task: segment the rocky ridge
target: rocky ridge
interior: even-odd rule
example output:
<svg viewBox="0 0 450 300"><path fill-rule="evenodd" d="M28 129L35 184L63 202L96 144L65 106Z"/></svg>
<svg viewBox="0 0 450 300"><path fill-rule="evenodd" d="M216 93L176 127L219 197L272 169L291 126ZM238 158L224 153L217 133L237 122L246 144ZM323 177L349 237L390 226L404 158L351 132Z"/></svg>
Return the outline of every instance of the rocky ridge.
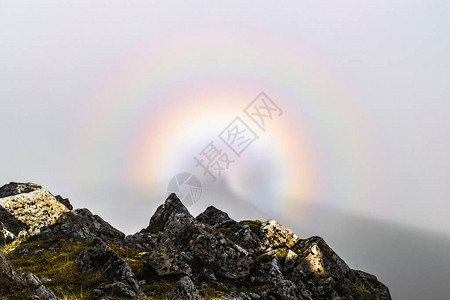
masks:
<svg viewBox="0 0 450 300"><path fill-rule="evenodd" d="M321 237L302 238L275 220L261 221L235 221L224 212L212 206L196 217L192 216L175 194L171 194L152 216L147 227L132 235L127 236L87 209L72 210L69 200L54 195L39 185L28 183L23 184L11 183L0 188L0 242L4 246L0 255L0 296L30 299L51 299L57 297L103 299L107 297L115 299L133 298L156 299L343 299L391 299L388 288L373 275L349 267Z"/></svg>

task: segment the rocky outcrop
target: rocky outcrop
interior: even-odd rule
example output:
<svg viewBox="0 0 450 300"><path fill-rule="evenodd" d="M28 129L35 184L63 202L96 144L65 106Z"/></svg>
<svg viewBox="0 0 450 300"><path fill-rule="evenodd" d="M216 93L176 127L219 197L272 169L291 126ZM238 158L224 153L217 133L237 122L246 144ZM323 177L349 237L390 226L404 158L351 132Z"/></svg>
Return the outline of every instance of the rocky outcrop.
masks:
<svg viewBox="0 0 450 300"><path fill-rule="evenodd" d="M299 240L298 236L294 233L288 228L280 224L275 220L269 220L263 223L262 223L260 228L259 235L261 241L263 246L272 248L277 247L291 247Z"/></svg>
<svg viewBox="0 0 450 300"><path fill-rule="evenodd" d="M184 252L179 251L177 247L174 244L171 239L167 239L166 235L160 233L155 240L154 246L151 250L148 256L146 263L149 269L160 276L177 275L192 275L192 269L186 261L193 260Z"/></svg>
<svg viewBox="0 0 450 300"><path fill-rule="evenodd" d="M0 251L0 296L7 296L16 289L20 291L13 297L20 298L25 294L34 299L50 299L68 296L68 290L80 297L86 297L86 288L91 299L114 298L137 298L147 296L154 298L189 299L215 298L252 300L257 299L345 299L349 300L372 299L387 300L391 299L388 288L373 275L357 270L352 270L321 237L301 239L293 231L274 220L263 222L257 220L235 221L225 212L211 206L195 218L189 212L175 194L171 194L151 218L148 226L135 234L127 236L87 209L73 210L69 201L59 196L53 197L49 191L38 185L10 183L0 189L0 245L15 241L7 247L10 260ZM18 285L2 288L5 279ZM52 290L42 285L52 281ZM30 265L35 265L32 273L28 272ZM42 279L43 275L51 278Z"/></svg>
<svg viewBox="0 0 450 300"><path fill-rule="evenodd" d="M105 242L109 244L122 244L124 240L125 236L122 232L116 229L97 215L93 215L88 209L77 209L72 211L68 211L62 214L58 220L52 225L41 228L41 235L32 238L35 239L49 238L56 235L72 235L86 242L90 242L96 238L100 238Z"/></svg>
<svg viewBox="0 0 450 300"><path fill-rule="evenodd" d="M146 232L155 233L155 234L161 231L163 231L171 235L176 235L182 230L184 225L188 224L194 221L193 217L182 203L175 194L171 194L166 200L165 203L159 206L157 210L150 220L149 225L146 229Z"/></svg>
<svg viewBox="0 0 450 300"><path fill-rule="evenodd" d="M41 227L55 223L64 212L68 211L68 208L59 201L46 189L39 185L31 183L13 183L5 185L0 188L0 219L3 238L0 238L0 242L6 243L18 238L24 238L28 236L38 234Z"/></svg>
<svg viewBox="0 0 450 300"><path fill-rule="evenodd" d="M189 276L185 276L177 282L175 284L173 288L170 293L171 296L176 299L193 299L191 300L200 299L200 295L199 291L196 289L194 284Z"/></svg>
<svg viewBox="0 0 450 300"><path fill-rule="evenodd" d="M302 276L309 277L307 276L324 277L331 277L337 280L341 280L349 275L350 269L346 263L330 248L322 238L318 237L313 237L308 239L299 241L292 249L293 253L296 253L295 258L290 259L285 263L284 270L286 273L294 276Z"/></svg>
<svg viewBox="0 0 450 300"><path fill-rule="evenodd" d="M14 183L1 187L2 195L12 195L0 198L0 205L18 220L29 226L40 225L40 226L52 224L60 217L63 212L68 211L68 209L55 198L47 189L31 184L19 184ZM9 186L13 184L13 188Z"/></svg>
<svg viewBox="0 0 450 300"><path fill-rule="evenodd" d="M79 266L81 270L86 270L92 272L102 272L103 276L114 283L99 286L98 289L107 295L113 295L119 297L128 297L132 298L145 296L144 295L134 277L134 274L127 262L114 251L99 239L92 241L90 246L86 247L82 253L77 257L76 262Z"/></svg>
<svg viewBox="0 0 450 300"><path fill-rule="evenodd" d="M3 198L32 192L40 190L44 187L41 186L33 183L21 183L11 182L11 183L4 185L0 188L0 198Z"/></svg>
<svg viewBox="0 0 450 300"><path fill-rule="evenodd" d="M40 285L36 290L36 296L41 300L57 299L56 295L55 294L52 290L48 288L43 285Z"/></svg>
<svg viewBox="0 0 450 300"><path fill-rule="evenodd" d="M242 222L237 222L229 217L228 214L210 205L203 213L196 217L196 221L213 226L214 228L218 230L232 241L241 247L246 249L251 252L258 251L262 249L262 244L257 234L259 232L259 228L255 233L246 223Z"/></svg>
<svg viewBox="0 0 450 300"><path fill-rule="evenodd" d="M55 199L58 201L66 207L67 209L72 210L73 208L72 204L70 203L69 199L65 198L61 197L63 196L57 195L56 194Z"/></svg>
<svg viewBox="0 0 450 300"><path fill-rule="evenodd" d="M158 235L152 238L149 257L147 264L149 268L158 269L160 274L181 274L190 275L193 270L200 276L208 277L212 276L230 279L242 279L249 275L254 262L252 258L246 250L232 242L210 225L198 222L188 211L175 194L171 194L164 203L157 210L154 216L150 219L150 224L146 231L152 233L158 232Z"/></svg>

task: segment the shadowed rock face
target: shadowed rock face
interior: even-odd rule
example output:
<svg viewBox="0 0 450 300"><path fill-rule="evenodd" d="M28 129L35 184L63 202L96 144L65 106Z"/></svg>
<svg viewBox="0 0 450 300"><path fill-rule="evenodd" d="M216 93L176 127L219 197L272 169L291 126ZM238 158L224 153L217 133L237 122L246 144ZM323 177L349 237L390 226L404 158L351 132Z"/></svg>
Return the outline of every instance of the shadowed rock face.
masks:
<svg viewBox="0 0 450 300"><path fill-rule="evenodd" d="M185 224L191 223L194 219L187 209L178 198L175 194L171 194L166 200L165 203L158 207L157 211L154 214L150 220L149 225L146 229L147 232L156 233L164 231L170 234L176 234L182 229Z"/></svg>
<svg viewBox="0 0 450 300"><path fill-rule="evenodd" d="M41 234L32 239L49 238L56 235L71 235L80 239L86 242L90 242L96 238L100 238L108 244L122 244L125 237L124 233L116 229L100 217L91 213L88 209L76 209L76 210L64 212L54 224L41 228Z"/></svg>
<svg viewBox="0 0 450 300"><path fill-rule="evenodd" d="M13 241L7 253L18 268L14 268L10 260L0 251L0 270L8 279L31 284L43 281L33 274L26 273L26 281L21 274L26 272L35 258L36 269L45 274L53 274L51 280L55 283L59 282L58 289L50 290L40 285L37 293L63 297L67 288L73 293L86 297L86 290L93 300L108 297L134 298L149 296L154 298L225 299L354 299L391 299L388 288L378 281L374 275L351 269L321 237L301 239L288 228L273 220L265 221L235 221L225 212L211 206L195 218L189 212L175 194L171 194L150 219L149 226L136 234L125 237L123 233L86 209L69 210L70 204L61 197L54 197L42 187L34 184L10 184L0 190L5 197L0 199L5 206L0 206L0 244ZM40 217L47 214L57 219L42 225L36 233L26 235L22 232L30 232L34 227L29 223L34 217L37 223ZM31 210L27 205L34 205L35 216L29 216ZM15 235L22 236L21 240L14 240ZM54 274L56 268L62 274ZM60 260L64 267L57 265Z"/></svg>
<svg viewBox="0 0 450 300"><path fill-rule="evenodd" d="M135 276L132 270L126 261L115 253L116 252L109 247L99 239L91 243L91 245L85 248L79 256L77 257L76 262L82 270L86 270L91 272L95 272L99 270L103 270L103 275L114 282L113 284L99 286L99 290L103 290L105 294L107 294L114 290L116 295L126 297L140 297L144 295L134 277Z"/></svg>
<svg viewBox="0 0 450 300"><path fill-rule="evenodd" d="M13 196L20 194L28 193L42 189L42 186L32 183L20 183L12 182L10 183L5 185L1 187L0 188L0 198L3 198Z"/></svg>
<svg viewBox="0 0 450 300"><path fill-rule="evenodd" d="M210 225L225 235L225 236L238 245L251 252L257 251L262 249L263 245L260 240L258 236L259 229L255 232L246 224L242 222L237 222L229 217L228 214L210 205L203 213L196 217L196 221L206 224Z"/></svg>

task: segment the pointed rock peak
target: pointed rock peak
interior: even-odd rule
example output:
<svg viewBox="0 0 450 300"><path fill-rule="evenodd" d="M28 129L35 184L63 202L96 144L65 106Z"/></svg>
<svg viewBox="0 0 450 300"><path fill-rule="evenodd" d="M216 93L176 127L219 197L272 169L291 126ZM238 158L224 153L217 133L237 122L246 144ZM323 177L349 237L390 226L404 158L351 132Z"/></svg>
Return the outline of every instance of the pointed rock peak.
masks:
<svg viewBox="0 0 450 300"><path fill-rule="evenodd" d="M231 219L227 213L220 210L213 206L209 206L205 211L196 217L196 220L199 222L210 225L217 228L222 227L226 227L226 225L230 225L230 226L237 222L232 219Z"/></svg>
<svg viewBox="0 0 450 300"><path fill-rule="evenodd" d="M0 198L8 197L18 195L18 194L29 193L38 190L42 189L42 186L32 183L21 183L11 182L11 183L3 185L0 189Z"/></svg>
<svg viewBox="0 0 450 300"><path fill-rule="evenodd" d="M165 207L167 207L172 210L176 211L180 213L189 213L189 212L185 206L175 193L171 193L168 197L163 205Z"/></svg>
<svg viewBox="0 0 450 300"><path fill-rule="evenodd" d="M146 230L147 231L153 233L157 233L162 230L170 228L169 224L174 225L173 223L177 223L177 228L186 223L194 220L194 218L174 192L173 194L172 192L166 200L164 204L160 205L152 217Z"/></svg>
<svg viewBox="0 0 450 300"><path fill-rule="evenodd" d="M341 280L346 277L351 270L348 266L333 250L322 238L316 236L300 241L293 247L293 251L299 254L293 261L295 268L289 267L286 269L292 269L294 274L309 274L321 277L332 277Z"/></svg>

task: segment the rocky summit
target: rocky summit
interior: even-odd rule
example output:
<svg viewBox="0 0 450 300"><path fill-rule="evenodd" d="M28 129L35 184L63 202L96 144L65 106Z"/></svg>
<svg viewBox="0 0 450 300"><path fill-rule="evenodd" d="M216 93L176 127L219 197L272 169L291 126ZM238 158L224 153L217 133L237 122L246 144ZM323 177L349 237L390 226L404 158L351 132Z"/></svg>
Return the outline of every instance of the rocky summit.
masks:
<svg viewBox="0 0 450 300"><path fill-rule="evenodd" d="M175 194L171 194L151 217L148 226L135 234L127 236L87 209L73 209L68 199L53 195L46 189L33 183L11 183L0 187L0 298L11 299L130 299L134 298L149 299L330 299L338 300L391 299L388 288L373 275L362 271L351 269L321 237L302 238L296 235L293 231L274 220L262 222L258 220L235 221L226 213L212 206L196 217L192 216Z"/></svg>

